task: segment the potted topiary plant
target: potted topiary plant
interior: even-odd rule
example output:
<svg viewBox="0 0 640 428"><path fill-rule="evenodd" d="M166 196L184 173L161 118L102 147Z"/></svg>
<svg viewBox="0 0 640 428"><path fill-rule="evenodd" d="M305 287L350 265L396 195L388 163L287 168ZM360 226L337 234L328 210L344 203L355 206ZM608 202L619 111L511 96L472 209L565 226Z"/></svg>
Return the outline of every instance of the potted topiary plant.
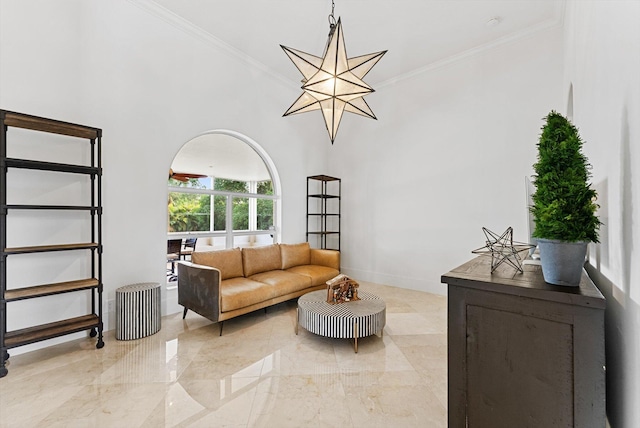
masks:
<svg viewBox="0 0 640 428"><path fill-rule="evenodd" d="M538 242L543 273L545 281L552 284L574 286L579 285L589 242L598 242L598 231L601 223L595 213L598 207L595 201L598 195L589 182L591 166L581 150L583 143L575 126L559 113L551 111L546 118L538 144L538 161L533 165L535 173L532 179L537 191L532 195L533 203L531 210L535 223L534 236Z"/></svg>

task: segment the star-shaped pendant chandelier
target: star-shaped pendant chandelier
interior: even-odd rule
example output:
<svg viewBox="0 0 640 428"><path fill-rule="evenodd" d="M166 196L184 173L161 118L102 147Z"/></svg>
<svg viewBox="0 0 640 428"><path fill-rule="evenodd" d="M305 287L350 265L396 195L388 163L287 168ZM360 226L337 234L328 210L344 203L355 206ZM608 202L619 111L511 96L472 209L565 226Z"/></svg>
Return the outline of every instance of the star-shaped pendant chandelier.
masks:
<svg viewBox="0 0 640 428"><path fill-rule="evenodd" d="M362 80L365 76L387 51L383 51L347 59L345 43L340 18L335 22L332 3L332 12L329 16L330 28L329 39L323 57L319 57L280 45L303 76L302 94L283 115L284 116L316 110L321 110L332 144L335 139L342 116L345 111L358 114L370 118L377 119L363 97L375 90Z"/></svg>

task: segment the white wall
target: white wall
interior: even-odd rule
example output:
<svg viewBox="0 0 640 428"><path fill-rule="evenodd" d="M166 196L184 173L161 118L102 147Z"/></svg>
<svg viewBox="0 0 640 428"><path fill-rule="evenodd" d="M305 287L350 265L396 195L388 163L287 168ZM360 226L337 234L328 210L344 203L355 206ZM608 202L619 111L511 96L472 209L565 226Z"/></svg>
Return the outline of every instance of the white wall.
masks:
<svg viewBox="0 0 640 428"><path fill-rule="evenodd" d="M562 30L559 26L494 47L405 80L380 88L367 99L379 119L375 122L351 115L345 117L331 154L330 173L343 178L343 269L357 278L388 284L440 293L446 293L446 285L440 283L440 276L473 257L470 251L484 245L482 226L499 233L513 226L515 240L528 241L525 177L532 174L532 166L536 159L536 145L543 117L552 109L561 110L562 58ZM392 51L382 61L395 61Z"/></svg>
<svg viewBox="0 0 640 428"><path fill-rule="evenodd" d="M574 120L586 142L584 151L593 166L593 181L599 193L600 218L604 223L601 230L601 244L591 247L589 273L607 299L606 319L607 411L612 427L636 427L640 416L640 312L640 267L639 261L640 229L640 189L638 173L640 169L640 38L640 1L573 1L568 4L566 16L565 47L566 52L564 94L573 86L573 100Z"/></svg>
<svg viewBox="0 0 640 428"><path fill-rule="evenodd" d="M128 1L67 0L54 2L0 0L0 108L103 128L104 275L105 301L114 299L116 288L133 282L165 282L167 174L173 158L182 145L195 136L209 129L229 129L242 133L259 143L274 161L282 181L284 242L304 241L304 220L306 176L324 172L326 164L324 153L325 134L304 132L314 118L281 119L282 113L298 95L298 89L248 64L233 53L205 39L198 39ZM52 299L37 299L8 307L9 329L19 328L44 318L52 321L65 318L69 312L84 312L87 304L84 296L58 296ZM40 183L27 177L22 184L26 192L38 193ZM176 296L163 290L166 308L175 305ZM22 237L33 242L40 237L25 231ZM16 354L32 349L32 345L13 350ZM53 153L38 152L38 156L57 156Z"/></svg>

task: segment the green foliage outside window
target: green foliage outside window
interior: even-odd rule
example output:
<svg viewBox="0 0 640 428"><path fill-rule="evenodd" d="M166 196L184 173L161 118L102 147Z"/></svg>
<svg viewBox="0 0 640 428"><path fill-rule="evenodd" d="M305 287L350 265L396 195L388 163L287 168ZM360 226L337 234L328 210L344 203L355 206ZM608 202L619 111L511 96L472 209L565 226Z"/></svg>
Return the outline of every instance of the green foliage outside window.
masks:
<svg viewBox="0 0 640 428"><path fill-rule="evenodd" d="M169 232L204 231L210 231L211 203L210 195L171 192L169 196ZM249 197L232 197L232 226L234 230L249 230ZM267 230L273 223L273 200L257 199L257 230ZM213 231L222 231L226 229L226 212L227 196L213 195ZM249 193L248 182L216 178L214 182L214 190L238 193ZM178 187L205 188L206 186L200 184L196 178L184 183L170 179L169 185ZM264 195L273 195L272 181L263 181L258 183L257 193Z"/></svg>
<svg viewBox="0 0 640 428"><path fill-rule="evenodd" d="M208 231L210 222L210 196L197 194L170 192L168 201L169 221L168 232L204 231ZM183 182L172 179L169 179L169 185L176 187L205 188L205 186L200 184L197 179L192 179L187 182Z"/></svg>
<svg viewBox="0 0 640 428"><path fill-rule="evenodd" d="M248 230L248 204L242 202L243 198L232 198L233 208L232 207L233 217L233 230ZM226 230L226 196L218 196L214 196L214 230ZM245 193L248 191L247 182L234 180L216 178L214 182L214 190L241 193ZM240 219L244 216L247 220L243 222Z"/></svg>
<svg viewBox="0 0 640 428"><path fill-rule="evenodd" d="M270 226L273 226L273 205L274 201L270 199L257 199L257 230L268 230ZM258 183L257 190L257 194L269 195L273 195L273 187L271 181L262 181Z"/></svg>

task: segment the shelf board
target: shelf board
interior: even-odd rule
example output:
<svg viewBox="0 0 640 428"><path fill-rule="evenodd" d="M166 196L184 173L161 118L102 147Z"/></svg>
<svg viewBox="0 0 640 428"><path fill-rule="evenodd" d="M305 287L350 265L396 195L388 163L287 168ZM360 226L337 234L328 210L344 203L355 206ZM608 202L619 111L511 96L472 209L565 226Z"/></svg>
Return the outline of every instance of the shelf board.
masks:
<svg viewBox="0 0 640 428"><path fill-rule="evenodd" d="M94 288L99 285L99 281L94 278L47 284L10 290L5 290L5 299L7 302L33 298L70 292L85 290Z"/></svg>
<svg viewBox="0 0 640 428"><path fill-rule="evenodd" d="M22 254L42 252L64 251L75 250L98 248L100 246L96 243L77 243L75 244L65 244L53 245L35 246L19 247L5 248L4 251L5 254Z"/></svg>
<svg viewBox="0 0 640 428"><path fill-rule="evenodd" d="M311 179L323 181L340 181L340 179L335 177L333 177L326 175L317 175L313 176L310 176L307 178Z"/></svg>
<svg viewBox="0 0 640 428"><path fill-rule="evenodd" d="M88 166L41 161L25 159L7 158L5 160L5 165L8 167L27 169L48 171L70 173L93 175L101 174L101 168Z"/></svg>
<svg viewBox="0 0 640 428"><path fill-rule="evenodd" d="M312 216L340 216L340 214L336 213L310 213L307 215Z"/></svg>
<svg viewBox="0 0 640 428"><path fill-rule="evenodd" d="M318 231L316 232L308 232L309 235L325 235L334 234L338 234L341 232L333 231L327 231L321 232L323 231Z"/></svg>
<svg viewBox="0 0 640 428"><path fill-rule="evenodd" d="M321 194L309 194L308 197L327 199L338 199L341 197L337 195Z"/></svg>
<svg viewBox="0 0 640 428"><path fill-rule="evenodd" d="M94 211L99 211L99 207L91 206L67 205L43 205L21 204L8 204L3 207L7 209L22 210L61 210Z"/></svg>
<svg viewBox="0 0 640 428"><path fill-rule="evenodd" d="M4 124L8 126L45 132L90 139L96 139L101 133L100 129L49 119L8 111L2 111L4 118Z"/></svg>
<svg viewBox="0 0 640 428"><path fill-rule="evenodd" d="M89 329L100 326L100 321L98 316L94 314L90 314L82 316L55 322L7 332L5 336L5 345L7 349L57 337L64 335Z"/></svg>

